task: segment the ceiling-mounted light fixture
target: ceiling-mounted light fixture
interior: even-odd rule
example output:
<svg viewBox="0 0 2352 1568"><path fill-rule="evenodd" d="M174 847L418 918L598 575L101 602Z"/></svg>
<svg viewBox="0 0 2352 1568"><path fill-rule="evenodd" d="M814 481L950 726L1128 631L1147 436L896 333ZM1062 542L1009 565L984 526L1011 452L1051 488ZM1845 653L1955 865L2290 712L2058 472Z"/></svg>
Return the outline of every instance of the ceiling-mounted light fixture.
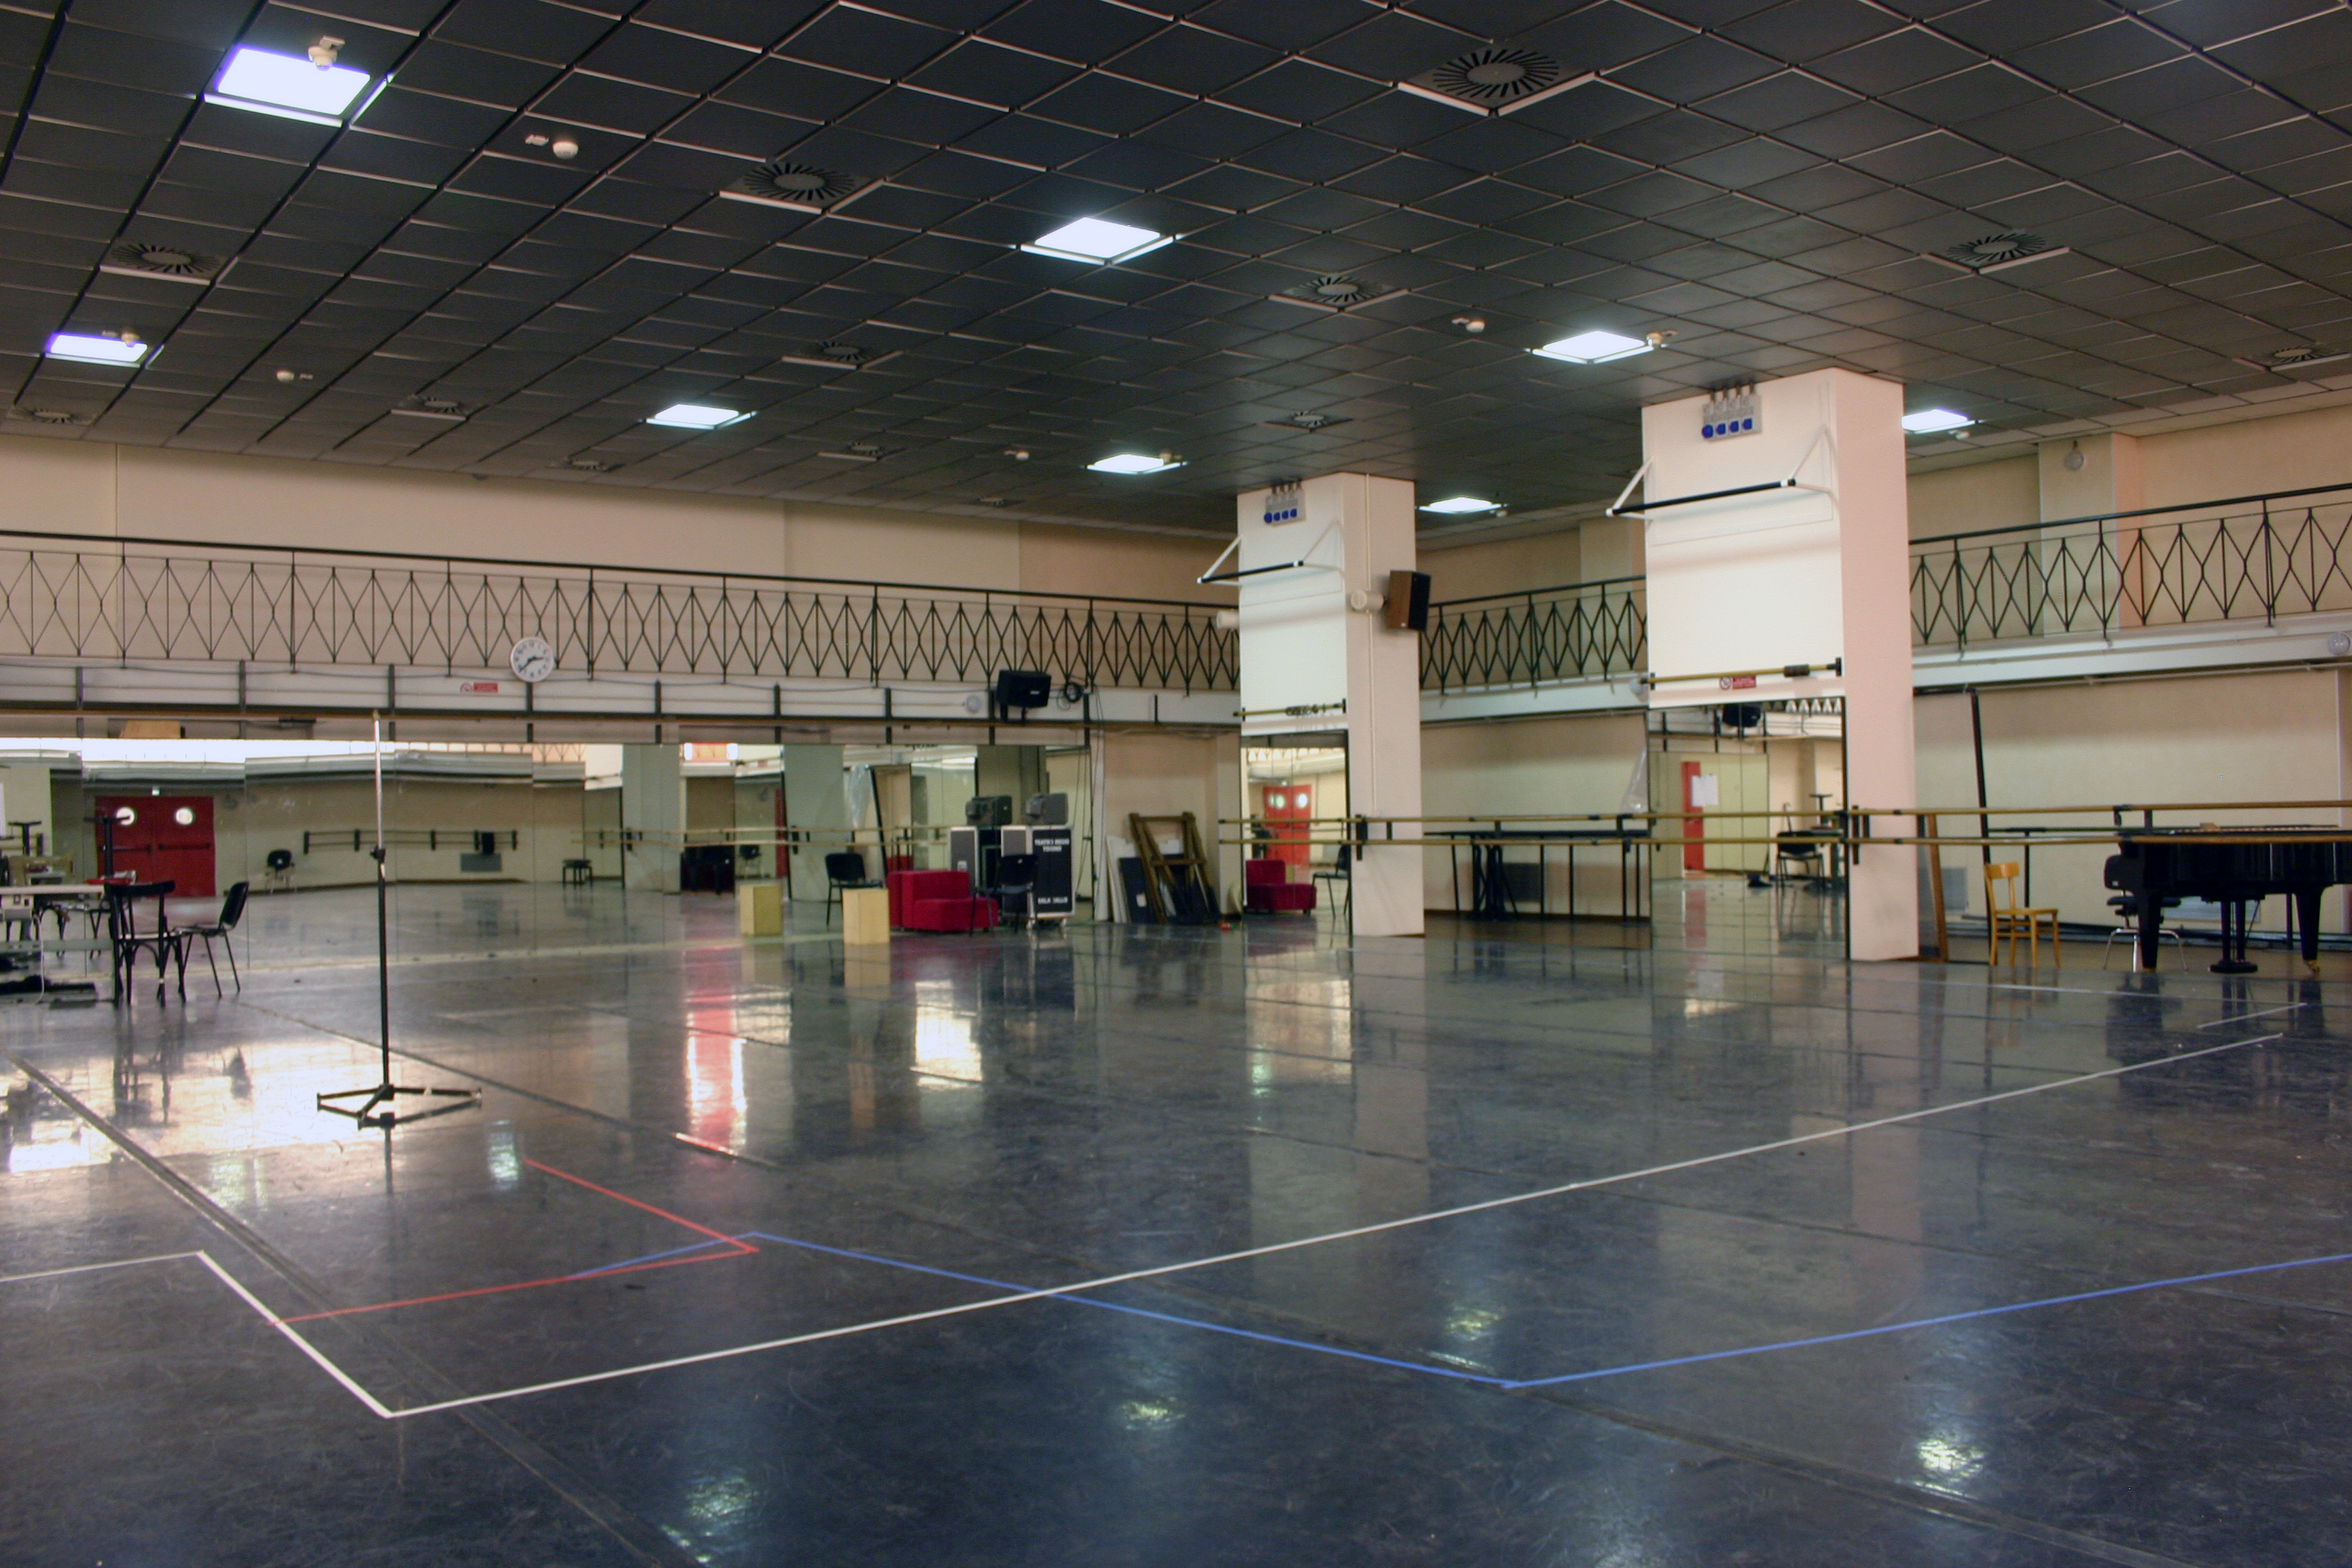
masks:
<svg viewBox="0 0 2352 1568"><path fill-rule="evenodd" d="M1649 352L1662 344L1665 334L1654 333L1646 338L1634 338L1604 330L1594 330L1545 344L1530 352L1539 356L1579 363L1603 363Z"/></svg>
<svg viewBox="0 0 2352 1568"><path fill-rule="evenodd" d="M1026 252L1103 265L1125 262L1173 242L1174 237L1097 217L1080 218L1018 247Z"/></svg>
<svg viewBox="0 0 2352 1568"><path fill-rule="evenodd" d="M89 363L120 366L139 364L150 355L150 350L136 332L126 329L119 333L100 335L59 331L48 338L46 353L47 357Z"/></svg>
<svg viewBox="0 0 2352 1568"><path fill-rule="evenodd" d="M1183 461L1164 451L1156 457L1129 453L1117 454L1087 465L1090 470L1122 475L1149 475L1184 466Z"/></svg>
<svg viewBox="0 0 2352 1568"><path fill-rule="evenodd" d="M310 47L307 58L283 55L248 47L236 48L205 99L206 102L340 127L345 114L371 81L370 74L337 64L341 39L323 37Z"/></svg>
<svg viewBox="0 0 2352 1568"><path fill-rule="evenodd" d="M1484 318L1473 315L1453 317L1451 324L1460 327L1465 333L1475 335L1483 333L1486 329L1487 324Z"/></svg>
<svg viewBox="0 0 2352 1568"><path fill-rule="evenodd" d="M2086 457L2081 450L2079 439L2070 444L2070 448L2062 460L2063 467L2071 471L2080 471L2086 466Z"/></svg>
<svg viewBox="0 0 2352 1568"><path fill-rule="evenodd" d="M1973 425L1976 421L1971 417L1950 410L1937 407L1907 414L1901 418L1901 426L1907 432L1913 434L1932 434L1956 430Z"/></svg>
<svg viewBox="0 0 2352 1568"><path fill-rule="evenodd" d="M1447 515L1465 515L1474 513L1496 511L1500 510L1498 502L1465 496L1457 496L1421 505L1419 510Z"/></svg>
<svg viewBox="0 0 2352 1568"><path fill-rule="evenodd" d="M669 406L647 417L646 422L658 426L700 430L710 430L723 427L748 418L749 415L736 410L712 405L681 404Z"/></svg>
<svg viewBox="0 0 2352 1568"><path fill-rule="evenodd" d="M1032 454L1028 448L1016 447L1005 448L1002 455L1016 461L1028 461Z"/></svg>

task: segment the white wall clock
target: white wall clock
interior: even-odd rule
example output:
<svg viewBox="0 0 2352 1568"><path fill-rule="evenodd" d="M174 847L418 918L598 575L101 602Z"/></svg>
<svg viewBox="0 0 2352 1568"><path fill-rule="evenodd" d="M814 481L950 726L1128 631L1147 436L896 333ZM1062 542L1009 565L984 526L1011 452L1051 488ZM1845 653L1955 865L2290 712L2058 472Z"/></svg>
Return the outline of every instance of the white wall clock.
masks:
<svg viewBox="0 0 2352 1568"><path fill-rule="evenodd" d="M524 682L536 684L554 673L556 662L553 651L547 642L538 637L524 637L512 646L509 661L513 673Z"/></svg>

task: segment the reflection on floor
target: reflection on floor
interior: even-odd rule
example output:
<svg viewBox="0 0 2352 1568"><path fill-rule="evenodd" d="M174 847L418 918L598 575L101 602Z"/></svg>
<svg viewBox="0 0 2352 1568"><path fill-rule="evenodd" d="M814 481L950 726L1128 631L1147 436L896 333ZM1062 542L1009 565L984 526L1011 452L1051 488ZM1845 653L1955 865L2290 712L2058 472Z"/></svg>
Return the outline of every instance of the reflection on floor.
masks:
<svg viewBox="0 0 2352 1568"><path fill-rule="evenodd" d="M848 952L814 919L781 941L739 944L729 902L576 889L404 888L396 902L394 1030L404 1078L485 1087L482 1110L377 1133L318 1115L312 1097L373 1076L373 899L363 891L256 900L244 993L114 1010L0 1009L10 1068L0 1209L0 1334L14 1353L0 1438L0 1560L11 1563L2306 1563L2341 1556L2352 1522L2342 1468L2350 988L2333 981L1843 963L1832 900L1694 882L1659 886L1660 926L1437 923L1427 940L1345 940L1328 923L919 938Z"/></svg>

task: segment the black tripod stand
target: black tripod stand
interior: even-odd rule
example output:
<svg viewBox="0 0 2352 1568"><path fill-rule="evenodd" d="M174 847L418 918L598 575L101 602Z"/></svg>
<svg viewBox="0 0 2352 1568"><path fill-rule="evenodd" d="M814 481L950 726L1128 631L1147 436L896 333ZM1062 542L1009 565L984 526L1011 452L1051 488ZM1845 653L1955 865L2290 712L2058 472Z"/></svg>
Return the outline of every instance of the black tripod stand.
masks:
<svg viewBox="0 0 2352 1568"><path fill-rule="evenodd" d="M381 723L377 730L376 768L377 843L371 851L376 866L381 1065L379 1081L373 1086L317 1094L317 1104L320 1110L352 1118L360 1125L386 1128L480 1106L480 1089L431 1088L400 1085L394 1082L390 1037L387 906L388 873L383 831ZM399 1097L418 1097L427 1101L426 1107L404 1115L398 1110ZM358 1100L357 1107L338 1102Z"/></svg>

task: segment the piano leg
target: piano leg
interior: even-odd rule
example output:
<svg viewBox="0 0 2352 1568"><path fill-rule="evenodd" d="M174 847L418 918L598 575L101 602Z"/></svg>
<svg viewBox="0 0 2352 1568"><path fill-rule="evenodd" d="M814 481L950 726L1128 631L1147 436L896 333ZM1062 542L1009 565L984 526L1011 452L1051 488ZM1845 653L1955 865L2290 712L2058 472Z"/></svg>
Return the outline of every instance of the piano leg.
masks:
<svg viewBox="0 0 2352 1568"><path fill-rule="evenodd" d="M2319 921L2323 888L2298 889L2294 894L2303 958L2310 973L2315 975Z"/></svg>
<svg viewBox="0 0 2352 1568"><path fill-rule="evenodd" d="M2225 899L2220 901L2221 916L2222 959L2209 967L2212 973L2229 974L2253 973L2258 967L2245 958L2249 906L2244 900Z"/></svg>
<svg viewBox="0 0 2352 1568"><path fill-rule="evenodd" d="M2140 970L2152 974L2158 968L2161 916L2161 897L2144 894L2140 896L2141 908L2138 917L2138 933L2137 938Z"/></svg>

